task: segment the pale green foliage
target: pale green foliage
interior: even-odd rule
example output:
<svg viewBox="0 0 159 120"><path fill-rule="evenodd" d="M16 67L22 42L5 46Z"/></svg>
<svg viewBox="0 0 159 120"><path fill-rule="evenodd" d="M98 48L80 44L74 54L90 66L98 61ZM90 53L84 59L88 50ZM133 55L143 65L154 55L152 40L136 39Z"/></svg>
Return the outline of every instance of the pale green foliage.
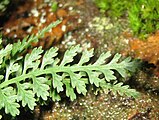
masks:
<svg viewBox="0 0 159 120"><path fill-rule="evenodd" d="M8 56L10 53L12 49L12 45L8 44L10 45L8 45L3 49L0 50L0 64L2 64L3 60L3 58Z"/></svg>
<svg viewBox="0 0 159 120"><path fill-rule="evenodd" d="M46 101L48 98L52 98L52 101L61 100L59 93L65 92L67 97L68 97L73 101L76 97L76 93L86 95L87 91L86 86L87 84L91 84L97 87L100 87L107 91L111 90L114 94L119 93L120 95L124 95L131 96L135 98L138 97L139 93L133 89L129 89L128 85L123 85L123 83L117 82L117 78L115 77L114 72L118 72L122 77L126 77L128 71L134 70L136 67L135 62L128 58L120 62L121 54L116 54L109 63L106 64L105 61L111 56L111 52L102 53L98 59L94 63L90 63L90 58L94 56L93 53L93 49L83 51L79 45L73 46L65 52L62 61L57 57L58 53L58 48L53 47L48 50L44 52L41 47L34 48L31 53L25 54L24 58L20 57L15 57L23 51L29 46L30 42L38 39L38 37L32 36L20 42L16 43L12 45L7 45L4 49L0 50L1 60L0 64L5 63L1 69L5 68L5 77L2 73L0 83L0 109L5 108L5 113L9 113L13 116L20 114L19 108L21 103L23 107L28 106L32 111L37 103L39 99ZM82 51L82 54L80 60L73 59ZM46 29L38 34L40 37L47 29ZM20 49L16 49L17 46ZM7 60L9 62L4 62ZM55 24L51 26L55 26Z"/></svg>
<svg viewBox="0 0 159 120"><path fill-rule="evenodd" d="M128 88L128 86L123 86L122 83L115 84L113 85L109 83L112 80L116 80L114 73L115 72L111 70L116 70L122 77L126 77L127 69L128 67L132 67L133 62L128 61L128 59L123 60L122 62L118 63L118 61L121 56L117 53L114 57L108 64L104 64L105 59L111 55L110 52L104 53L100 56L98 60L93 64L86 64L89 60L92 55L93 57L93 50L88 51L86 50L84 51L80 61L76 64L72 65L70 63L74 60L73 58L77 55L77 51L81 48L79 46L75 46L66 51L62 61L59 65L53 63L56 62L55 58L57 54L57 48L52 48L45 53L41 65L39 59L43 57L41 56L43 51L41 47L32 49L34 50L31 53L26 55L24 59L22 73L19 75L12 76L9 73L18 72L20 66L18 62L10 62L9 69L10 67L10 72L8 72L9 79L7 81L1 80L3 81L0 85L1 90L0 91L1 104L0 108L5 107L6 113L10 113L14 116L19 113L18 107L21 105L16 101L22 101L22 105L24 108L27 104L32 111L36 105L36 101L35 96L39 97L44 100L47 100L51 92L56 92L56 95L64 90L64 84L66 87L66 95L72 100L76 99L75 88L79 94L86 95L87 90L86 89L86 84L90 83L98 87L106 88L112 90L114 94L117 92L122 95L125 94L128 96L136 97L138 93L134 90ZM46 75L51 75L53 79L49 79L46 77L41 77ZM100 79L99 75L104 74L105 76L104 78ZM14 84L18 87L15 88L11 87L12 84ZM57 99L56 96L52 96L54 101ZM53 84L48 84L47 81L49 81ZM14 65L19 67L11 67ZM83 71L86 74L82 74ZM85 81L81 79L87 80Z"/></svg>
<svg viewBox="0 0 159 120"><path fill-rule="evenodd" d="M38 35L33 35L25 37L22 41L21 43L20 40L16 43L14 43L12 51L12 54L13 56L18 53L21 53L29 47L30 47L30 44L34 42L37 42L39 38L43 38L45 32L49 31L51 28L59 24L61 21L57 21L53 23L43 29L36 34Z"/></svg>
<svg viewBox="0 0 159 120"><path fill-rule="evenodd" d="M128 96L134 96L132 97L137 98L139 95L138 91L137 93L135 89L130 89L128 85L123 85L123 83L122 82L116 83L117 82L116 80L113 84L107 83L104 81L103 80L100 84L100 85L104 90L108 92L111 91L115 94L117 94L117 93L121 95L122 97L124 94Z"/></svg>

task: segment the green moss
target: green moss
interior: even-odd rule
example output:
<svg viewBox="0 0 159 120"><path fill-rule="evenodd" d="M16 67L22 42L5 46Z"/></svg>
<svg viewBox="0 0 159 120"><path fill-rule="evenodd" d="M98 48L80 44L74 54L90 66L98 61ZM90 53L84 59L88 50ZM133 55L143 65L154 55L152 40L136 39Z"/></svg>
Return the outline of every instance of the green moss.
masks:
<svg viewBox="0 0 159 120"><path fill-rule="evenodd" d="M112 0L114 1L110 0L94 0L94 1L96 5L100 10L102 12L106 12L107 15L113 18L118 18L124 15L125 15L125 13L131 2L130 0L121 0L123 1L119 0Z"/></svg>
<svg viewBox="0 0 159 120"><path fill-rule="evenodd" d="M153 1L155 0L135 0L135 1L131 7L128 12L129 16L129 18L130 26L133 31L133 33L141 38L143 38L147 37L148 34L154 32L159 29L159 22L158 24L159 16L159 7L158 9L159 4L159 0Z"/></svg>
<svg viewBox="0 0 159 120"><path fill-rule="evenodd" d="M149 34L154 32L159 29L159 22L158 24L159 16L159 7L158 9L159 4L159 0L153 1L155 0L136 0L132 1L126 0L112 0L114 1L108 0L95 0L95 3L99 9L109 17L113 18L119 18L128 16L129 24L129 25L132 30L133 34L143 39L147 37L148 35Z"/></svg>

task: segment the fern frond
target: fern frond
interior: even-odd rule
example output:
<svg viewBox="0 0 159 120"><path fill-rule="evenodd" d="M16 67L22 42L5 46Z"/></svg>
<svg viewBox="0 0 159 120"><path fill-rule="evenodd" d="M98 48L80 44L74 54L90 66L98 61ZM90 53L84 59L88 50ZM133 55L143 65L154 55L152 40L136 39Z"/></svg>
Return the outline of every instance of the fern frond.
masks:
<svg viewBox="0 0 159 120"><path fill-rule="evenodd" d="M5 76L1 81L0 88L0 108L5 108L6 113L10 113L13 116L18 115L19 111L18 109L20 105L18 101L21 101L23 107L28 106L32 111L36 105L36 97L46 100L50 97L54 100L61 100L59 93L65 90L66 94L72 100L76 99L75 89L79 94L86 95L87 90L86 87L87 84L92 84L98 87L106 88L116 93L116 92L122 95L124 94L128 96L136 97L138 96L138 92L125 86L124 87L122 83L112 84L108 82L112 81L117 80L116 76L114 75L114 71L118 72L122 77L126 77L126 73L130 70L130 65L132 68L133 61L130 59L126 59L120 62L119 61L121 54L116 54L112 60L108 64L104 63L106 59L107 59L111 56L110 52L104 53L98 58L96 62L92 64L88 64L88 63L93 55L93 48L89 51L87 50L83 51L81 58L77 64L73 64L74 58L78 53L81 48L79 45L72 47L66 51L63 58L60 63L59 57L57 59L58 49L56 48L52 48L45 52L43 56L42 55L44 51L41 47L32 49L32 52L27 54L24 59L20 59L19 61L11 59L9 63L6 71L8 71ZM102 79L100 75L105 75ZM24 64L20 64L20 60ZM48 79L48 75L52 77ZM48 83L50 80L51 84ZM10 87L14 85L15 87ZM39 61L42 60L42 63Z"/></svg>
<svg viewBox="0 0 159 120"><path fill-rule="evenodd" d="M135 91L137 90L133 89L130 89L128 85L122 85L124 84L120 82L118 83L117 84L115 80L114 84L107 83L104 81L103 80L100 84L100 85L104 90L105 91L109 92L110 91L114 94L118 94L122 96L125 94L125 95L129 97L138 98L139 97L139 93Z"/></svg>
<svg viewBox="0 0 159 120"><path fill-rule="evenodd" d="M44 33L53 27L57 25L61 21L57 21L39 32L36 36L34 35L24 38L21 43L20 41L16 43L7 45L5 48L0 50L0 71L2 71L0 74L0 111L3 107L6 114L10 114L13 116L19 115L20 112L19 109L20 106L24 107L28 106L32 111L37 103L39 99L45 101L49 99L47 98L52 98L53 101L57 101L61 100L60 92L65 92L67 97L68 97L73 101L76 97L76 93L86 95L87 91L86 86L91 85L102 88L106 90L111 90L114 94L119 93L117 94L131 96L135 98L140 94L133 89L131 89L126 85L122 83L115 82L117 78L114 73L117 72L122 76L120 77L126 77L129 71L134 71L137 67L136 63L129 58L120 61L121 55L117 54L110 60L111 52L102 53L99 57L94 63L90 63L90 59L95 55L93 49L87 50L82 51L81 45L73 46L65 52L62 61L57 57L58 53L58 48L53 47L46 51L42 50L42 47L34 48L31 53L29 53L21 57L20 54L24 51L30 46L32 42L37 42L38 38L43 37ZM75 60L76 56L82 52L80 60ZM106 64L108 58L110 62Z"/></svg>

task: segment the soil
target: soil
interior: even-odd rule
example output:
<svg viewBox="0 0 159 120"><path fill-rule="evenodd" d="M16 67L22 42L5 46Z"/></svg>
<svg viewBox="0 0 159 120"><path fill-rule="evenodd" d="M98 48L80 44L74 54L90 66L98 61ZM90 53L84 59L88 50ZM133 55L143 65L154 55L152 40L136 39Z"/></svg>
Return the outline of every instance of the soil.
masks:
<svg viewBox="0 0 159 120"><path fill-rule="evenodd" d="M15 8L13 11L9 11L8 15L5 21L0 21L2 25L2 32L4 36L5 41L3 41L4 44L16 42L18 39L22 39L26 36L33 33L35 34L41 29L58 19L62 20L61 24L54 28L49 32L37 43L32 46L43 46L44 49L47 49L53 46L59 47L61 52L65 51L68 48L73 45L80 44L83 49L87 49L94 48L96 52L97 57L103 52L110 50L113 54L118 52L124 55L128 55L127 52L129 48L129 41L133 39L129 25L126 17L118 19L113 19L106 15L107 14L102 14L92 1L93 0L58 0L58 8L54 13L51 8L52 3L48 0L28 0L24 2L19 0L17 5L11 5ZM159 90L159 78L152 73L151 71L155 69L155 65L151 65L146 62L143 62L142 68L134 74L131 78L127 78L125 83L130 85L133 88L138 90L141 94L140 98L134 99L130 97L115 95L110 92L109 93L100 91L95 95L96 92L91 85L90 89L86 96L79 95L77 99L72 102L67 98L64 97L61 102L51 102L44 106L37 106L34 111L26 113L26 111L22 109L21 115L16 119L21 120L66 120L159 120L159 98L158 94Z"/></svg>

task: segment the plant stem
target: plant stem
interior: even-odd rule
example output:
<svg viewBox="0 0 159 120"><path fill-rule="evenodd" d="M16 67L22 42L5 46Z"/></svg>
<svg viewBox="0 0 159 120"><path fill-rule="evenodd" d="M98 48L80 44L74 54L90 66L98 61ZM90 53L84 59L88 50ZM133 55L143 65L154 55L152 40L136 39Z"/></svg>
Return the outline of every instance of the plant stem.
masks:
<svg viewBox="0 0 159 120"><path fill-rule="evenodd" d="M29 78L32 78L32 75L37 76L39 76L45 74L51 74L53 72L57 73L60 72L66 72L70 70L74 72L82 71L86 71L86 69L89 70L93 70L100 71L102 69L110 69L110 66L106 65L99 66L95 65L90 65L86 66L70 66L72 67L68 66L69 67L65 66L60 67L62 66L51 67L53 68L48 68L44 70L37 69L37 70L29 72L28 74L23 74L14 78L11 79L7 81L4 81L4 82L0 84L0 88L4 88L4 87L14 83L19 82L22 80Z"/></svg>

